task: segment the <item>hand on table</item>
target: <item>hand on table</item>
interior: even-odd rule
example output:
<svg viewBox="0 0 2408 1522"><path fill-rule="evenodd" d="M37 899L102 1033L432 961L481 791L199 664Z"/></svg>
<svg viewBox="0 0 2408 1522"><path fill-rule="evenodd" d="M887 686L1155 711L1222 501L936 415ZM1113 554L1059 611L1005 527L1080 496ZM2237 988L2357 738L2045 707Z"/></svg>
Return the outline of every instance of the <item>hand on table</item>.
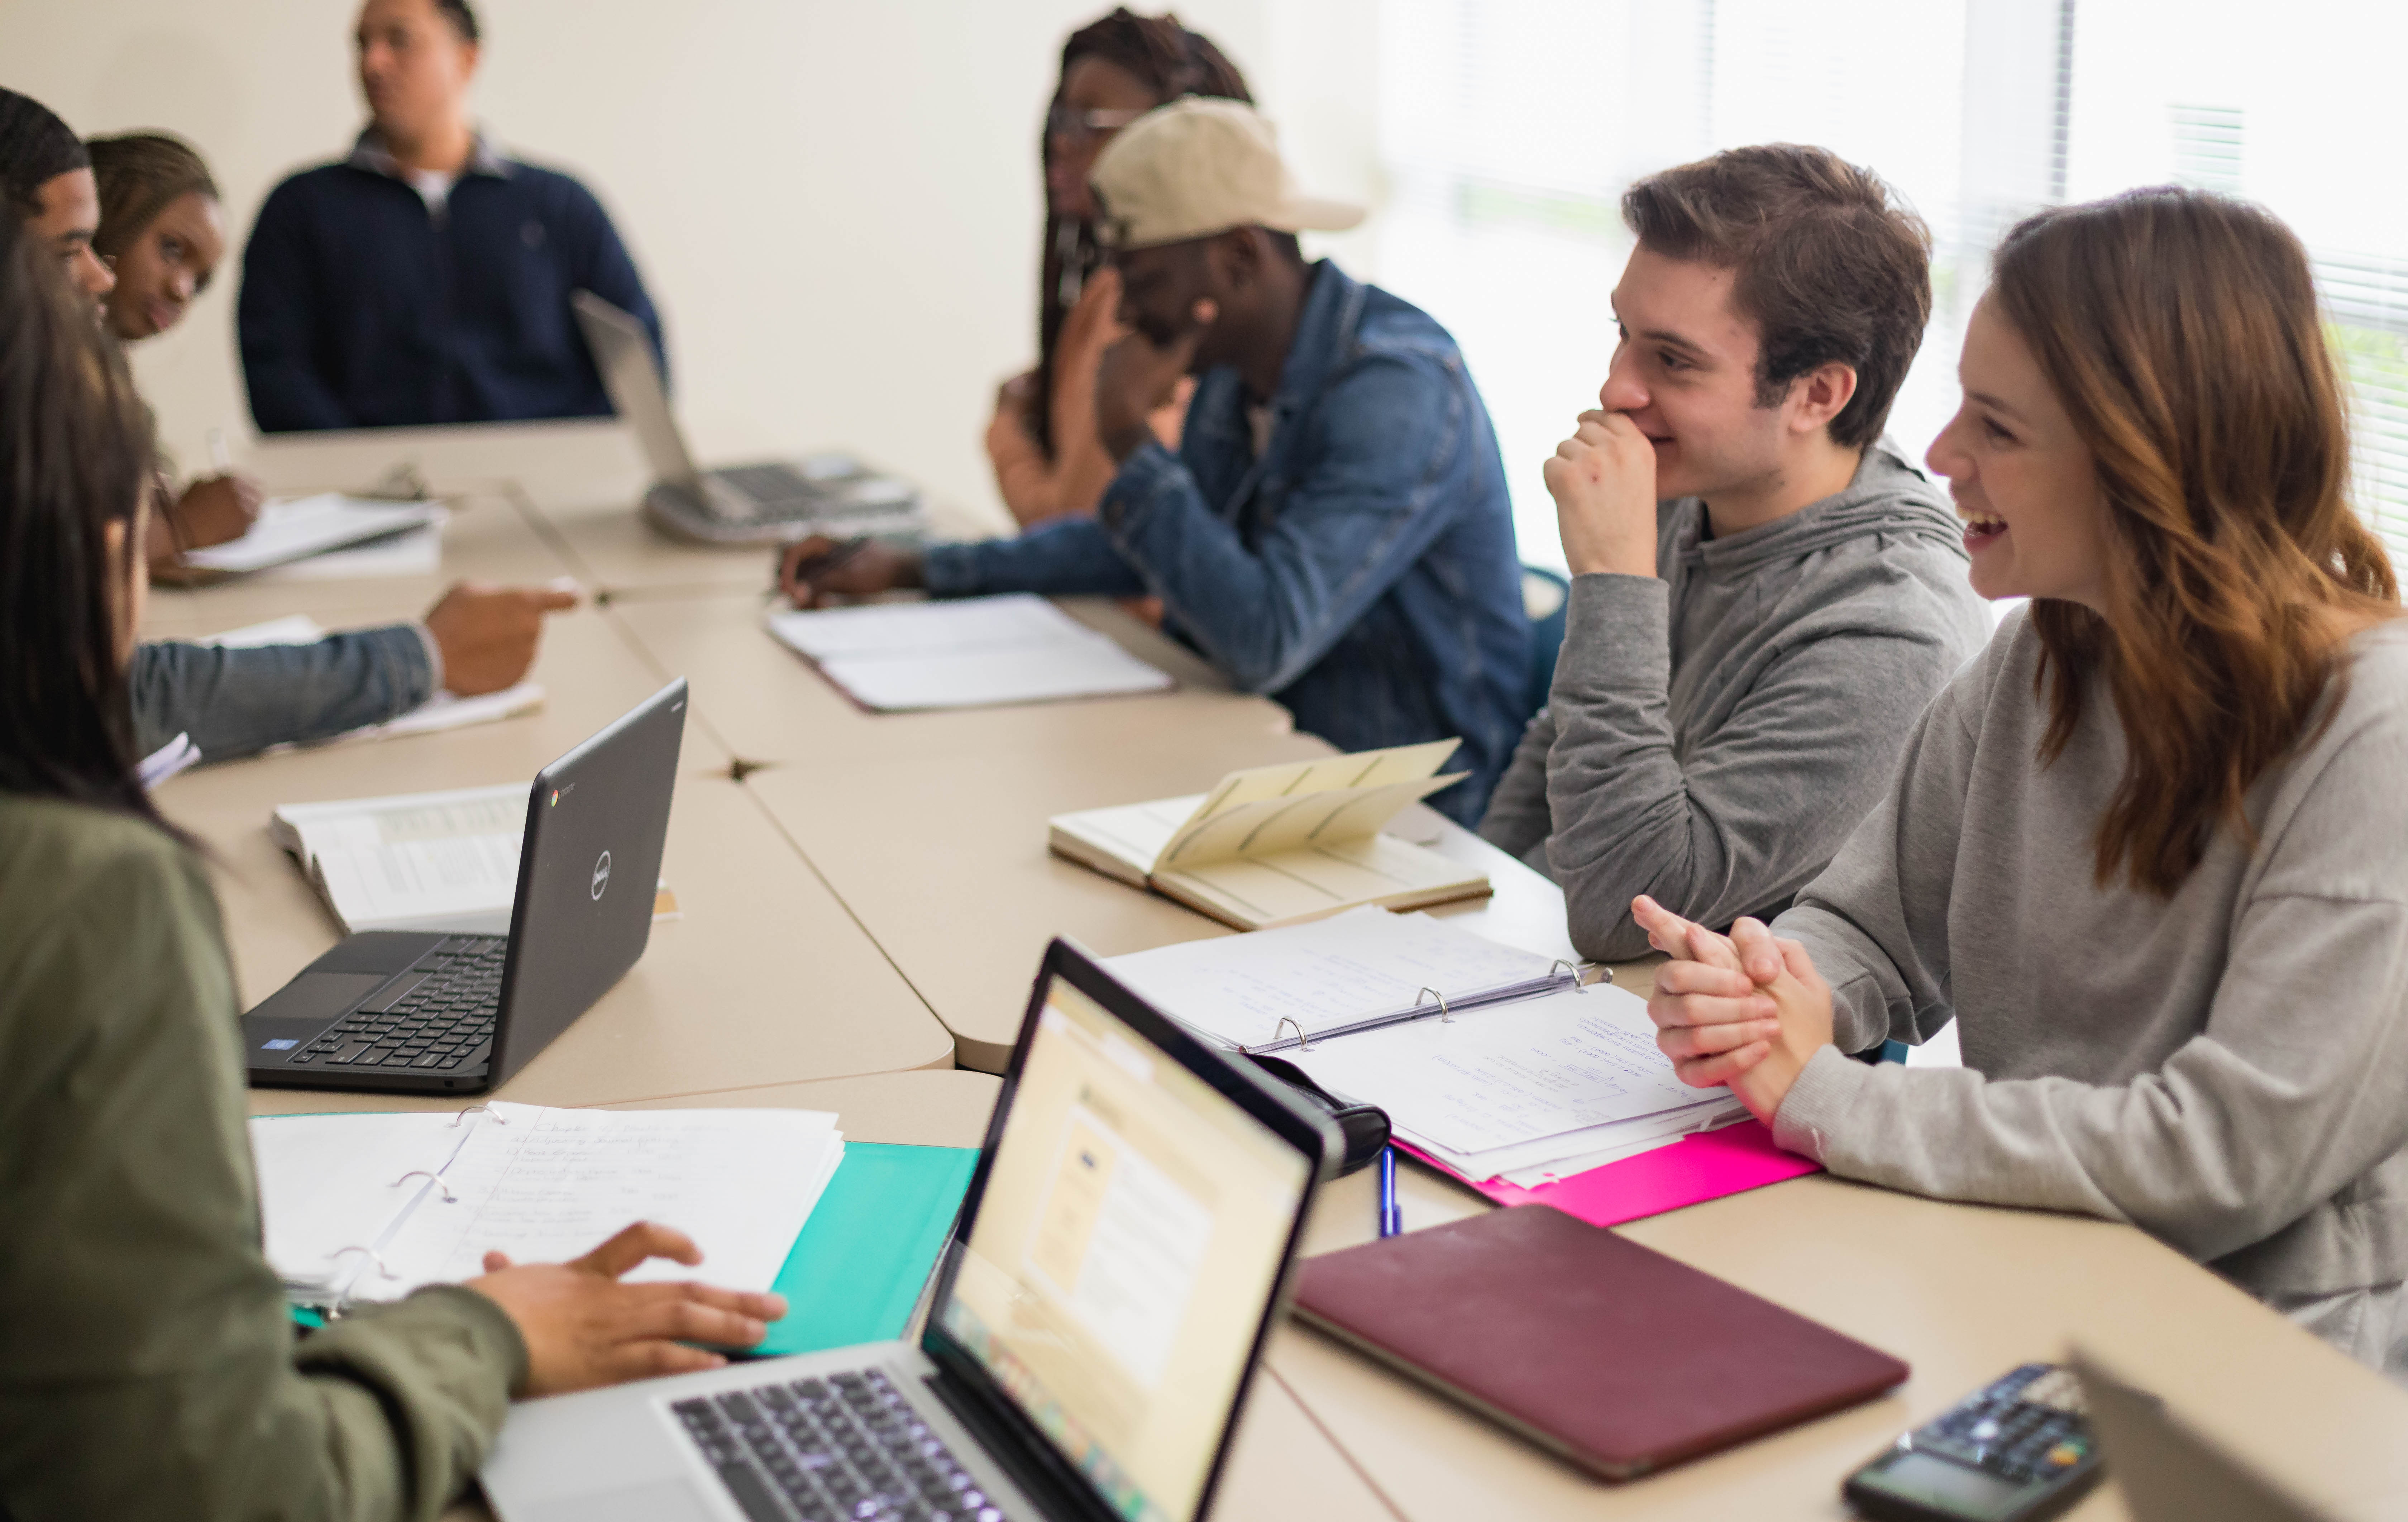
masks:
<svg viewBox="0 0 2408 1522"><path fill-rule="evenodd" d="M454 585L425 615L423 622L442 655L444 686L456 695L470 696L502 690L522 681L536 656L545 612L573 609L580 599L575 592L551 587L498 587L466 582Z"/></svg>
<svg viewBox="0 0 2408 1522"><path fill-rule="evenodd" d="M1562 442L1542 467L1543 481L1558 507L1559 529L1569 567L1574 575L1606 572L1648 577L1656 576L1657 510L1654 445L1624 413L1592 409L1581 414L1575 434Z"/></svg>
<svg viewBox="0 0 2408 1522"><path fill-rule="evenodd" d="M1142 331L1132 330L1105 351L1096 379L1096 404L1098 438L1115 461L1124 461L1154 436L1153 415L1176 401L1181 380L1187 376L1204 335L1217 319L1217 304L1209 299L1199 299L1190 308L1188 324L1166 345L1158 345Z"/></svg>
<svg viewBox="0 0 2408 1522"><path fill-rule="evenodd" d="M875 540L840 540L816 535L786 547L781 553L779 572L780 589L800 609L819 608L831 596L859 597L898 588L914 588L923 585L921 555Z"/></svg>
<svg viewBox="0 0 2408 1522"><path fill-rule="evenodd" d="M651 1257L665 1257L693 1267L703 1256L688 1237L669 1228L638 1221L570 1263L518 1266L499 1251L484 1255L484 1275L466 1284L499 1305L517 1326L529 1351L528 1376L518 1396L553 1395L633 1379L694 1371L723 1366L724 1356L683 1344L699 1342L742 1349L758 1343L788 1307L781 1296L724 1290L695 1282L623 1284L619 1277Z"/></svg>
<svg viewBox="0 0 2408 1522"><path fill-rule="evenodd" d="M1727 938L1680 918L1643 896L1634 900L1633 914L1654 946L1675 959L1658 969L1648 1012L1658 1030L1657 1042L1684 1082L1698 1086L1728 1085L1758 1119L1770 1125L1799 1071L1820 1048L1833 1043L1832 994L1799 941L1775 938L1760 921L1742 917Z"/></svg>

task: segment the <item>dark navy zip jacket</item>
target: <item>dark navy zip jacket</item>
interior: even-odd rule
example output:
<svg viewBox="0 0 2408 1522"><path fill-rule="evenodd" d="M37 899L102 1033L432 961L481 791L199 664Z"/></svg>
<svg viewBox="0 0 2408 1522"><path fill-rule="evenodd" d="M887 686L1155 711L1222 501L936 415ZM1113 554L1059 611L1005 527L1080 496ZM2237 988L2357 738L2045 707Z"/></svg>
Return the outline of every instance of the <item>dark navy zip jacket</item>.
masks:
<svg viewBox="0 0 2408 1522"><path fill-rule="evenodd" d="M253 415L262 432L608 415L612 409L575 321L570 294L586 288L642 320L660 350L659 322L629 257L598 201L573 178L498 156L483 141L437 215L396 172L371 131L348 161L295 173L276 189L261 210L246 251L238 312L240 346Z"/></svg>

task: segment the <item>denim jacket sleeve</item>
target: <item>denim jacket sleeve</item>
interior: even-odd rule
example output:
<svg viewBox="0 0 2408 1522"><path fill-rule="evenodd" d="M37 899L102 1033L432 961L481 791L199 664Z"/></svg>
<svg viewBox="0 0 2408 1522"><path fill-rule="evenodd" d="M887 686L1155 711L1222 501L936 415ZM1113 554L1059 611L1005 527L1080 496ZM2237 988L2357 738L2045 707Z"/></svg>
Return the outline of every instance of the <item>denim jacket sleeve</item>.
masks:
<svg viewBox="0 0 2408 1522"><path fill-rule="evenodd" d="M1149 590L1096 520L1080 516L1049 522L1016 537L962 544L930 546L924 559L924 579L933 596L954 596L1004 592L1030 592L1052 596L1142 596Z"/></svg>
<svg viewBox="0 0 2408 1522"><path fill-rule="evenodd" d="M1470 396L1436 360L1417 354L1384 352L1359 360L1306 412L1283 424L1317 429L1313 447L1294 452L1306 465L1279 498L1276 514L1250 547L1237 526L1209 506L1187 466L1151 440L1125 462L1099 507L1099 524L1182 630L1242 690L1268 693L1285 689L1324 656L1422 556L1450 524L1463 468Z"/></svg>
<svg viewBox="0 0 2408 1522"><path fill-rule="evenodd" d="M172 641L138 645L129 675L137 754L147 754L185 733L206 761L234 759L282 743L320 739L394 718L430 698L441 682L431 642L417 625L331 635L313 643L226 648Z"/></svg>

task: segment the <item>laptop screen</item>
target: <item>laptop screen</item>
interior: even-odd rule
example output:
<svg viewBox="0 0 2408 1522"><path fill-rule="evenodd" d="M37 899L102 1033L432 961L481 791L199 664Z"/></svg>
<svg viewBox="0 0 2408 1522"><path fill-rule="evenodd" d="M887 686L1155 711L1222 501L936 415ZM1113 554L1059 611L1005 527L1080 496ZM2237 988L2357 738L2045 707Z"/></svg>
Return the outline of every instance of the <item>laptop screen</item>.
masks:
<svg viewBox="0 0 2408 1522"><path fill-rule="evenodd" d="M1313 1165L1304 1154L1058 976L1053 977L939 1324L1124 1517L1191 1522L1216 1457L1283 1264Z"/></svg>

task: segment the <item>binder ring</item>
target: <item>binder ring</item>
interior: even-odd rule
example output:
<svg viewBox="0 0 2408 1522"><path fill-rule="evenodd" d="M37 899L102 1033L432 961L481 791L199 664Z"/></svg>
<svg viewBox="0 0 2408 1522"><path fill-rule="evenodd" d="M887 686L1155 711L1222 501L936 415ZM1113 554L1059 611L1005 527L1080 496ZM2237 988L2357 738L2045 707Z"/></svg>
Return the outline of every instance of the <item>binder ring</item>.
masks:
<svg viewBox="0 0 2408 1522"><path fill-rule="evenodd" d="M330 1260L338 1259L349 1254L361 1254L366 1256L377 1273L382 1278L393 1279L397 1277L385 1264L380 1254L374 1248L359 1245L349 1245L337 1249L326 1255Z"/></svg>
<svg viewBox="0 0 2408 1522"><path fill-rule="evenodd" d="M457 1202L458 1197L452 1192L441 1173L425 1170L413 1170L394 1181L391 1187L398 1187L413 1177L425 1177L432 1181L442 1193L443 1201L448 1204Z"/></svg>
<svg viewBox="0 0 2408 1522"><path fill-rule="evenodd" d="M1556 969L1561 969L1572 979L1575 991L1584 994L1588 989L1588 985L1581 980L1580 967L1574 963L1558 957L1551 963L1548 974L1552 977ZM1610 982L1610 970L1607 975Z"/></svg>
<svg viewBox="0 0 2408 1522"><path fill-rule="evenodd" d="M1426 998L1436 999L1440 1012L1442 1023L1453 1023L1452 1015L1445 996L1438 990L1428 987L1423 987L1419 992L1414 1002L1416 1007L1420 1006Z"/></svg>
<svg viewBox="0 0 2408 1522"><path fill-rule="evenodd" d="M509 1124L506 1116L494 1111L489 1105L480 1104L466 1107L455 1113L450 1124L453 1127L458 1128L466 1115L474 1113L485 1113L492 1122L496 1125L506 1125Z"/></svg>
<svg viewBox="0 0 2408 1522"><path fill-rule="evenodd" d="M1281 1028L1293 1027L1297 1033L1296 1038L1299 1051L1311 1052L1311 1048L1307 1035L1300 1024L1292 1017L1282 1017L1275 1027L1275 1037Z"/></svg>

